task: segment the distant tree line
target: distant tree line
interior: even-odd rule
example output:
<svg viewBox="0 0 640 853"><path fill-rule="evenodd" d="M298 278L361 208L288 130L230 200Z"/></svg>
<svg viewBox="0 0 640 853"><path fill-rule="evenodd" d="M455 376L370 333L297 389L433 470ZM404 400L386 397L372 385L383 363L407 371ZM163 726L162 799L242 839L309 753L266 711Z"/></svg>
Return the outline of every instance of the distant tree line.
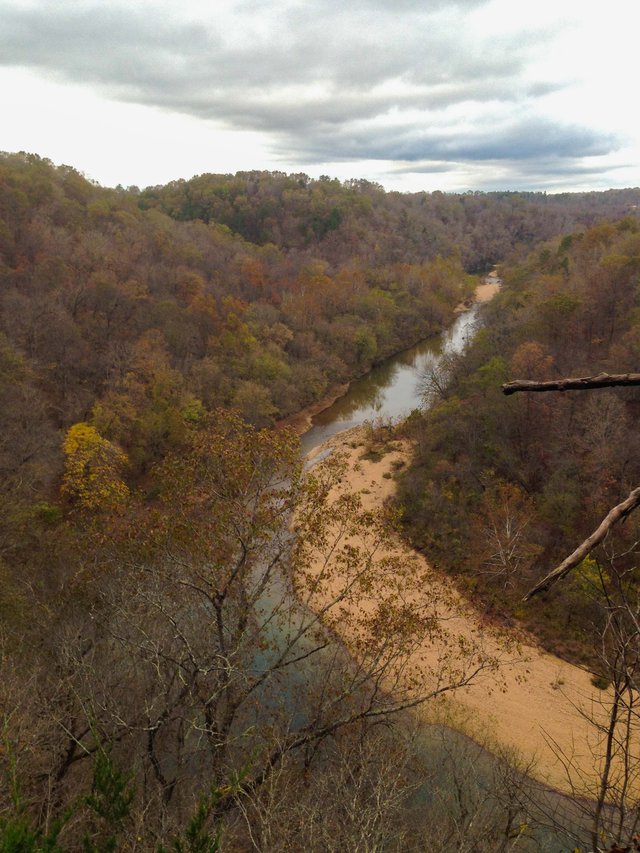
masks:
<svg viewBox="0 0 640 853"><path fill-rule="evenodd" d="M605 220L639 215L640 188L600 192L552 194L528 192L471 192L460 194L436 192L401 193L385 191L380 185L364 180L311 179L307 175L252 171L234 175L206 174L141 191L139 198L141 207L159 209L178 220L221 223L255 244L271 244L296 253L312 253L335 266L358 254L372 267L398 263L414 263L437 256L458 256L468 272L482 272L518 248L524 249L556 235Z"/></svg>
<svg viewBox="0 0 640 853"><path fill-rule="evenodd" d="M550 198L528 194L400 195L370 184L261 173L202 177L147 190L101 189L73 169L23 154L0 156L0 845L6 851L219 850L479 850L536 849L529 787L512 755L479 769L477 748L443 743L444 757L429 764L404 712L473 681L495 665L472 642L449 632L421 575L411 563L385 557L388 520L363 511L357 496L331 492L343 477L339 460L302 479L295 439L266 428L369 368L374 362L443 327L475 288L469 271L485 269L513 247L520 262L505 269L505 290L472 351L429 385L443 400L428 423L415 418L423 480L406 480L404 503L418 540L435 556L474 554L488 583L477 591L485 600L538 572L538 548L559 548L558 529L568 540L613 493L634 475L638 455L627 427L635 399L600 397L602 412L530 410L517 400L506 413L494 406L493 388L512 374L524 378L574 366L607 366L608 353L624 371L635 358L638 233L635 215L618 225L601 224L552 242L525 259L529 244L577 222L591 223L635 205L636 191ZM442 649L437 667L410 665L412 649L428 640ZM337 642L334 629L349 613L357 629L354 650ZM573 445L586 476L573 482L577 458L565 457L568 420L581 426ZM602 455L613 440L629 441L619 461ZM552 482L539 505L534 486L549 474ZM584 602L578 589L578 625L583 626Z"/></svg>

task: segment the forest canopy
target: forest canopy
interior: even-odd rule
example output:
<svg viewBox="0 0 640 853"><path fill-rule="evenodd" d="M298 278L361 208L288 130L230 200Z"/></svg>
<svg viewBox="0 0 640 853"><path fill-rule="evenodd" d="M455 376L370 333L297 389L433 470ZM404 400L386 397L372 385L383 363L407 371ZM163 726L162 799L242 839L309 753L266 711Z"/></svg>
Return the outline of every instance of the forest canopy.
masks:
<svg viewBox="0 0 640 853"><path fill-rule="evenodd" d="M408 533L438 565L457 576L462 586L499 619L520 618L552 649L578 661L593 663L592 633L597 614L590 575L596 564L585 560L581 572L540 600L522 604L523 596L598 526L610 509L623 501L639 482L638 389L631 386L545 394L525 393L504 397L501 386L515 379L551 382L569 376L595 376L601 373L618 374L637 371L640 324L640 232L636 218L601 224L543 244L522 261L501 264L502 291L486 308L486 322L464 354L450 361L443 375L425 377L425 392L433 404L428 416L412 421L417 448L414 464L401 483L401 498ZM632 514L606 546L624 553L637 537L639 520ZM633 553L616 560L621 573L633 564Z"/></svg>
<svg viewBox="0 0 640 853"><path fill-rule="evenodd" d="M409 419L417 447L415 463L402 479L399 506L412 540L502 618L523 618L517 603L525 586L639 476L636 391L624 390L581 400L504 399L499 386L509 379L636 368L640 336L640 189L551 196L529 193L388 193L373 183L261 172L201 176L160 187L106 189L34 155L0 154L0 681L6 689L0 696L0 836L11 851L126 849L216 851L224 829L231 849L423 849L425 838L492 853L529 832L524 812L511 795L522 787L522 772L499 760L491 793L463 764L449 763L461 799L425 810L411 799L423 770L415 739L390 728L402 711L467 684L495 665L481 649L440 622L427 583L413 562L385 557L390 518L363 511L357 495L331 496L343 478L340 460L302 478L297 439L273 424L317 401L388 356L442 329L473 294L478 274L502 260L503 291L486 310L486 323L466 352L424 383L433 412ZM590 602L577 581L570 589L570 611L552 596L531 621L548 645L562 637L567 656L582 657ZM437 667L418 671L409 665L412 650L425 641L439 648ZM355 620L359 653L346 650L331 630L345 617ZM346 794L333 816L322 810L336 784ZM321 589L334 595L320 614L313 610Z"/></svg>

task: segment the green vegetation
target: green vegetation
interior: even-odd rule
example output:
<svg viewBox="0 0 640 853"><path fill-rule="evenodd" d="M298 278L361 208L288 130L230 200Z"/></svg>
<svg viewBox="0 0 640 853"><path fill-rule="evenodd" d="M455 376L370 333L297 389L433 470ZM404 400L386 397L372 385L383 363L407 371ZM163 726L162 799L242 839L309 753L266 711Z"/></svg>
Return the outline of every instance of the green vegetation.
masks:
<svg viewBox="0 0 640 853"><path fill-rule="evenodd" d="M616 224L604 224L546 244L520 262L503 265L503 291L485 308L486 323L464 354L450 361L445 376L426 377L425 385L435 407L410 425L418 447L412 467L402 478L400 501L408 534L442 569L453 574L465 590L498 621L522 620L553 652L581 662L594 662L593 633L603 615L597 605L597 581L592 564L586 560L579 574L541 598L522 605L522 596L596 527L605 513L640 482L640 436L637 429L638 393L634 388L581 393L501 395L500 383L513 379L547 379L637 370L640 333L640 233L636 220L625 219ZM637 538L639 520L632 516L607 547L612 553L625 551ZM619 572L633 564L634 553L617 561Z"/></svg>
<svg viewBox="0 0 640 853"><path fill-rule="evenodd" d="M550 197L523 193L399 195L363 181L337 182L271 173L209 175L145 190L105 189L33 155L0 156L0 851L134 851L443 850L536 849L528 784L512 755L492 762L469 742L425 746L404 711L467 683L494 664L470 639L450 634L422 573L411 560L388 557L388 519L363 511L358 496L331 492L343 478L339 459L302 478L296 437L269 427L387 356L442 328L475 287L472 277L513 250L518 261L505 268L505 287L471 349L431 384L439 403L427 420L414 413L407 426L418 440L417 467L398 466L406 522L417 542L498 614L519 617L520 584L538 575L639 473L634 393L607 394L582 402L502 399L498 385L509 377L638 365L640 241L635 221L595 224L638 203L640 191ZM562 603L552 593L532 621L549 644L562 641L566 654L583 655L591 587L603 579L587 563ZM394 435L384 424L371 427L367 452L376 459L394 449ZM442 650L436 667L412 663L411 651L427 641ZM553 241L525 259L531 246L580 222L589 230ZM336 637L345 618L353 625L354 648L348 652Z"/></svg>
<svg viewBox="0 0 640 853"><path fill-rule="evenodd" d="M262 246L274 245L294 254L312 252L334 267L342 265L357 253L372 268L397 263L420 263L426 258L458 256L469 272L483 272L518 247L526 247L575 228L577 222L588 227L604 219L620 218L636 208L640 200L639 189L550 195L526 192L470 192L463 194L386 192L379 185L363 180L340 181L323 178L314 181L306 175L254 171L228 175L206 174L140 192L140 206L160 210L177 220L220 223L250 241Z"/></svg>

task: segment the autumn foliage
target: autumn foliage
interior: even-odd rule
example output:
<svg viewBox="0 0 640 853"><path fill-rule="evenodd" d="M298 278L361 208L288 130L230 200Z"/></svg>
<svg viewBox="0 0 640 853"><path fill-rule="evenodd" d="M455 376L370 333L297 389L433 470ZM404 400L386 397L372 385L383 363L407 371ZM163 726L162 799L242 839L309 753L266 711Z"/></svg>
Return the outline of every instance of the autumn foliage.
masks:
<svg viewBox="0 0 640 853"><path fill-rule="evenodd" d="M491 788L477 769L475 744L452 750L446 733L428 771L422 735L411 735L404 712L468 683L493 665L480 648L440 618L439 604L413 561L388 556L389 518L364 511L359 496L340 490L343 472L338 458L303 477L296 437L270 428L383 359L442 329L474 291L476 273L515 251L504 271L505 284L472 348L429 385L439 402L428 419L413 416L417 463L403 483L402 508L411 537L493 611L512 619L522 582L538 576L543 561L601 511L638 471L637 401L631 391L583 403L504 400L499 385L513 376L552 377L567 367L636 369L640 353L637 220L596 224L603 216L621 216L640 200L638 190L550 197L524 193L388 193L371 183L259 172L202 176L147 190L97 187L73 169L28 154L2 155L0 166L0 848L13 851L218 850L223 836L228 850L384 850L432 848L492 853L529 834L528 818L510 793L524 778L507 760L493 763ZM547 642L561 635L577 657L586 613L584 590L576 589L576 619L560 624L552 602ZM411 655L424 642L438 647L433 667ZM445 767L457 800L432 786ZM528 253L534 244L577 225L583 229ZM350 623L351 646L340 639L343 622Z"/></svg>
<svg viewBox="0 0 640 853"><path fill-rule="evenodd" d="M100 436L94 427L86 423L78 423L68 429L64 442L65 468L60 492L82 510L112 510L125 503L130 491L121 476L127 464L126 455L114 445Z"/></svg>
<svg viewBox="0 0 640 853"><path fill-rule="evenodd" d="M503 264L503 290L485 310L486 324L466 351L450 365L446 382L428 383L436 404L424 419L414 419L417 450L414 465L403 481L401 497L407 528L412 538L499 621L523 620L551 650L595 666L592 636L598 617L591 588L575 578L540 601L522 606L523 595L595 529L609 509L624 499L640 480L637 388L504 396L500 385L512 379L552 380L566 376L624 372L638 369L640 234L636 221L628 218L616 224L602 225L549 242L523 260ZM638 521L632 515L606 547L625 552L636 535Z"/></svg>

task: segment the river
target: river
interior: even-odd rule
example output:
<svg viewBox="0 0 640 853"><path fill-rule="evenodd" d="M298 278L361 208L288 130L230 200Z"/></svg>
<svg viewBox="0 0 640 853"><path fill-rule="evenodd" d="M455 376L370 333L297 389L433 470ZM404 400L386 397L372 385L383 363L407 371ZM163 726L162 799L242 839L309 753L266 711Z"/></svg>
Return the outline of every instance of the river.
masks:
<svg viewBox="0 0 640 853"><path fill-rule="evenodd" d="M305 457L328 440L342 432L369 421L384 420L400 420L425 405L421 388L423 376L438 367L445 355L459 353L474 334L479 322L480 303L476 303L458 315L450 328L386 360L364 376L353 381L344 395L312 418L311 426L301 437L301 452ZM437 768L447 764L447 750L454 747L459 750L468 749L468 740L465 735L440 726L426 727L421 753L433 769L433 776L446 788L449 783ZM539 786L536 794L537 808L562 814L566 829L581 836L580 820L571 803L554 790ZM539 826L528 831L528 841L523 843L523 849L530 849L528 844L538 845L535 850L564 850L567 837L549 827ZM496 773L500 774L500 761L478 747L474 762L479 775L478 781L490 788ZM479 289L478 298L484 302L497 291L500 282L496 274L490 274ZM427 786L420 795L427 801L430 796ZM314 457L314 461L324 457L325 452Z"/></svg>
<svg viewBox="0 0 640 853"><path fill-rule="evenodd" d="M301 450L305 456L328 439L347 429L378 419L400 420L422 405L420 385L421 376L436 368L445 354L461 352L474 330L480 305L476 304L459 314L451 327L443 332L387 359L364 376L353 381L350 385L348 391L330 406L312 418L312 426L301 437Z"/></svg>

